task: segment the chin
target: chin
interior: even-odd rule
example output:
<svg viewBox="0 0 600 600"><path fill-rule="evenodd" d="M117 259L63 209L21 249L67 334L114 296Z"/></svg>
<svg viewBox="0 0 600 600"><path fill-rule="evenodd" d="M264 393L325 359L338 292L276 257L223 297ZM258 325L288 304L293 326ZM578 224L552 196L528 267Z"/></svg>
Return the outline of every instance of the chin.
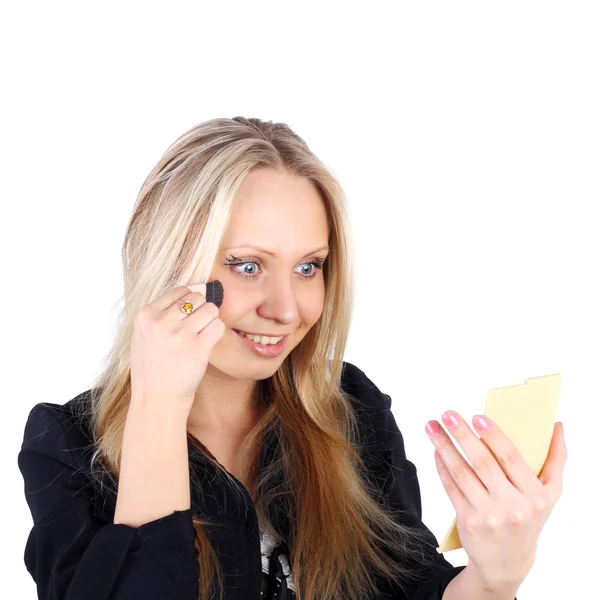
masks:
<svg viewBox="0 0 600 600"><path fill-rule="evenodd" d="M287 355L282 355L274 359L265 359L250 356L244 359L231 360L231 354L228 352L228 357L224 360L220 360L216 357L209 362L206 372L219 379L240 380L255 380L255 381L267 379L273 375L279 368Z"/></svg>

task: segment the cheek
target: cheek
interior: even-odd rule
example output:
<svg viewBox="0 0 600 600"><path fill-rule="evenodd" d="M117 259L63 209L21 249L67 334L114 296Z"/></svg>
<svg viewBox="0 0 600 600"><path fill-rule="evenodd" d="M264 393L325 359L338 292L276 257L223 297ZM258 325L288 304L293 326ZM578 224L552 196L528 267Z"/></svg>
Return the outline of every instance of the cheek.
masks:
<svg viewBox="0 0 600 600"><path fill-rule="evenodd" d="M226 323L234 321L242 315L246 314L252 306L252 300L246 290L238 288L234 285L228 285L224 290L224 295L223 302L219 310L219 317Z"/></svg>
<svg viewBox="0 0 600 600"><path fill-rule="evenodd" d="M322 314L324 306L324 299L322 294L316 294L304 299L300 307L300 313L302 321L309 326L311 326L319 319Z"/></svg>

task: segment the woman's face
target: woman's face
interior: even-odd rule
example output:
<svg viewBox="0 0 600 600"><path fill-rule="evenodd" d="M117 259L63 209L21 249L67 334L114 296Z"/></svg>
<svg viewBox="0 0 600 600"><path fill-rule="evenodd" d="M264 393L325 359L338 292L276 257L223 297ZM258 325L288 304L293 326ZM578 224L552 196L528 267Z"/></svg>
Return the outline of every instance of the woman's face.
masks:
<svg viewBox="0 0 600 600"><path fill-rule="evenodd" d="M234 212L209 280L219 279L224 286L224 299L219 316L227 327L225 334L212 351L207 372L214 368L235 379L264 379L270 377L321 316L324 302L324 285L323 272L319 265L327 256L329 231L326 210L320 195L308 180L290 174L264 169L249 173L236 195ZM282 353L275 357L266 357L256 354L233 329L252 334L265 333L275 336L287 335Z"/></svg>

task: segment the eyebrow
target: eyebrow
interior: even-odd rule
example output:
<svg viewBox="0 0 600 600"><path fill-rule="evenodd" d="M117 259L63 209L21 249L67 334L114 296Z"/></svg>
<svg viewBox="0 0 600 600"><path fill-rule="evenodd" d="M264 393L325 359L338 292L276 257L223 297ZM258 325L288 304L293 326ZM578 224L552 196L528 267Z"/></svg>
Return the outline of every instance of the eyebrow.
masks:
<svg viewBox="0 0 600 600"><path fill-rule="evenodd" d="M234 246L226 248L221 248L224 250L229 250L235 248L252 248L259 251L264 253L273 257L278 257L277 253L270 250L259 247L246 244L243 244L239 246ZM307 253L303 256L309 256L310 254L314 254L323 250L329 250L329 246L325 245L318 248L312 251Z"/></svg>

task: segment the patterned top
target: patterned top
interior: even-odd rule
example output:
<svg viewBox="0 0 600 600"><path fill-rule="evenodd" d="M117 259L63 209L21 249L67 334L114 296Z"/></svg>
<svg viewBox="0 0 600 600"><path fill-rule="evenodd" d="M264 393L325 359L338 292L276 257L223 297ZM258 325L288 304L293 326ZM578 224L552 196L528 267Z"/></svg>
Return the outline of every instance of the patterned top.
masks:
<svg viewBox="0 0 600 600"><path fill-rule="evenodd" d="M261 596L261 600L296 600L296 595L293 580L291 575L287 552L285 546L281 544L267 532L260 528L260 543L261 549L263 578Z"/></svg>

